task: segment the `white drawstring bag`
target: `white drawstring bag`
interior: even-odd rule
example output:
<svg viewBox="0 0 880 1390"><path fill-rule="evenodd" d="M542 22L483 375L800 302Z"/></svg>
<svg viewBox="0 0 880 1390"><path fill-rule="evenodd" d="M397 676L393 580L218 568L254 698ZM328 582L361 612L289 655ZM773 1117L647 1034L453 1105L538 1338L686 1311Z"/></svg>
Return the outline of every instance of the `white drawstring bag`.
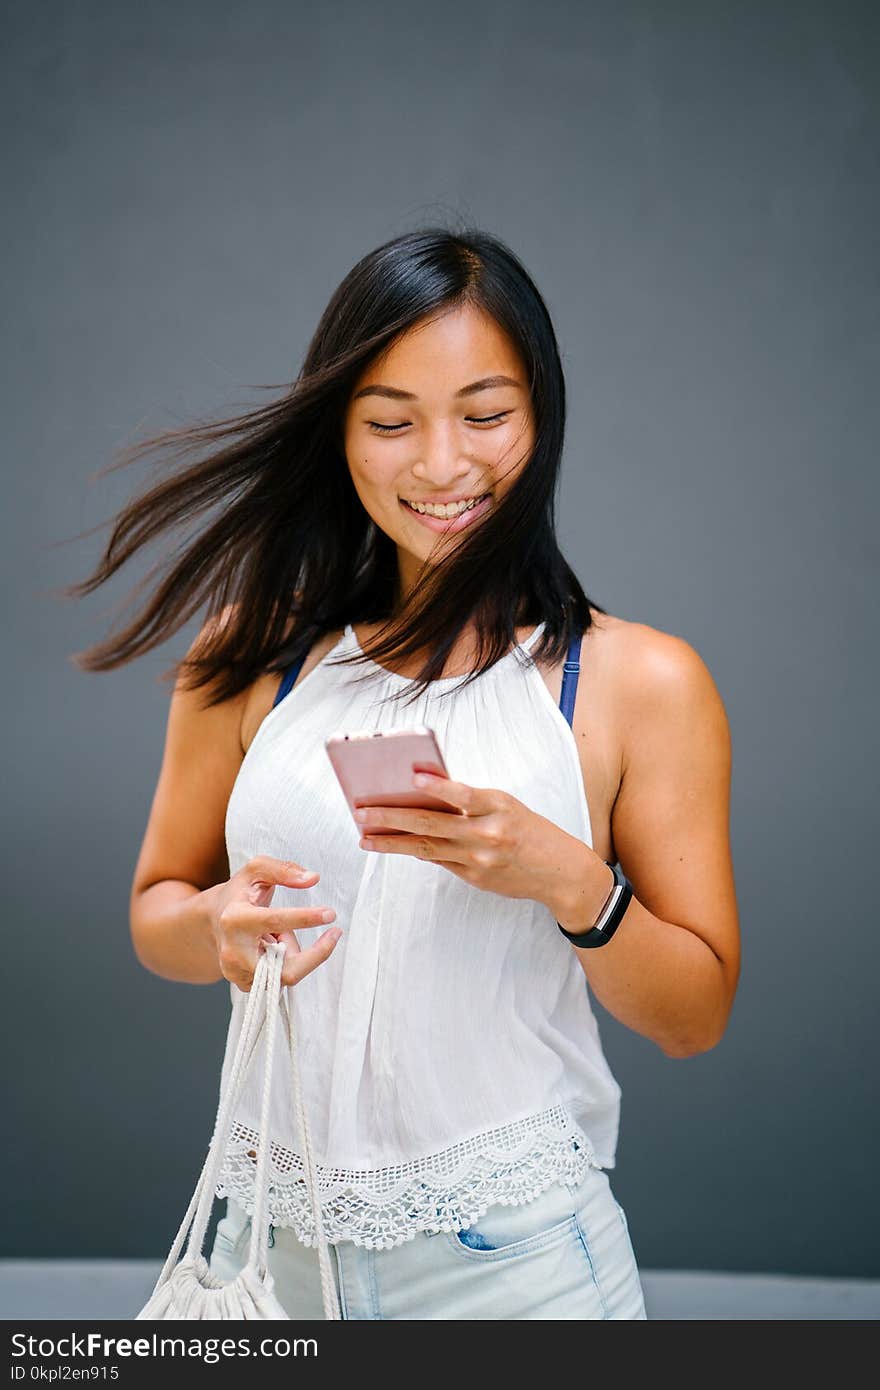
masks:
<svg viewBox="0 0 880 1390"><path fill-rule="evenodd" d="M325 1318L339 1320L341 1315L322 1219L308 1127L302 1097L292 1010L281 980L285 946L280 941L268 940L258 962L225 1092L221 1092L211 1145L189 1207L149 1300L135 1320L290 1320L274 1294L274 1280L268 1268L268 1195L270 1146L269 1125L271 1088L277 1017L280 1012L289 1044L303 1155L316 1232ZM247 1262L234 1279L226 1283L210 1273L203 1248L226 1143L241 1090L261 1032L266 1027L265 1069L251 1234ZM184 1257L178 1261L190 1223L192 1228Z"/></svg>

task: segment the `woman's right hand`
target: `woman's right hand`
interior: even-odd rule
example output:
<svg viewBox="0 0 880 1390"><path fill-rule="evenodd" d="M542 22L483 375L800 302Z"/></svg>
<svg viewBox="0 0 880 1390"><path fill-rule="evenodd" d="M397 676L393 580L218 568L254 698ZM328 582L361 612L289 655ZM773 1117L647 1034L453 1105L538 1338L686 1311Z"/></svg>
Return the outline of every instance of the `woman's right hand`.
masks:
<svg viewBox="0 0 880 1390"><path fill-rule="evenodd" d="M335 911L327 907L274 907L270 905L276 886L306 888L314 886L321 876L292 861L284 861L266 856L256 856L227 880L212 889L210 921L223 976L243 991L250 992L259 958L262 953L261 939L275 938L286 945L281 985L294 985L329 957L341 935L341 928L331 927L306 948L301 948L294 935L294 930L320 925L335 918Z"/></svg>

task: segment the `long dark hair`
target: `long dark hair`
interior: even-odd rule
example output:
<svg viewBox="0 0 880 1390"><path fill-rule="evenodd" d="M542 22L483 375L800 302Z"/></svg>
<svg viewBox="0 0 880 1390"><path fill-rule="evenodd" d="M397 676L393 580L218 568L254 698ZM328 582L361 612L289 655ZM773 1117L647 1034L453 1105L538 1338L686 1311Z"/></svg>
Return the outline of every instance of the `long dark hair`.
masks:
<svg viewBox="0 0 880 1390"><path fill-rule="evenodd" d="M414 697L439 676L462 625L474 622L480 656L468 682L497 661L516 640L515 626L546 624L531 656L560 660L574 631L591 627L591 604L555 541L554 507L564 439L565 383L555 333L543 299L522 263L500 239L479 230L433 227L400 235L367 254L344 278L323 312L294 385L278 400L235 417L163 432L127 448L111 472L160 447L176 457L222 445L132 499L111 523L113 530L98 566L88 578L61 591L64 597L82 597L94 591L153 539L216 506L217 514L179 551L134 619L121 630L70 659L84 671L108 671L144 654L172 635L207 602L204 639L165 674L192 688L210 686L209 705L239 694L261 674L283 671L324 633L358 621L386 623L366 655L378 662L429 653L408 691ZM401 334L433 311L472 303L493 317L516 346L528 374L535 428L533 453L505 495L447 554L424 566L401 614L393 612L398 581L396 545L369 517L351 482L343 446L344 414L357 377ZM355 652L346 661L364 662Z"/></svg>

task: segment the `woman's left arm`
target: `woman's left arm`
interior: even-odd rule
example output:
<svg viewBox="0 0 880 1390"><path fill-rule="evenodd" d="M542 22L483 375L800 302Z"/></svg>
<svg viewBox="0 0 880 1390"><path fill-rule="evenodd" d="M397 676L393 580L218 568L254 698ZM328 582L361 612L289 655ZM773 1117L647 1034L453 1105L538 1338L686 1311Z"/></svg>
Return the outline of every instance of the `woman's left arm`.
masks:
<svg viewBox="0 0 880 1390"><path fill-rule="evenodd" d="M597 998L618 1021L655 1041L668 1057L687 1057L713 1048L723 1036L736 992L740 966L739 924L729 838L731 744L727 716L712 677L698 653L683 639L640 625L628 625L625 688L620 693L622 776L612 812L612 837L617 859L633 886L633 898L612 940L595 950L572 947ZM572 840L560 900L550 904L561 926L574 934L588 929L610 880L608 867L588 846Z"/></svg>

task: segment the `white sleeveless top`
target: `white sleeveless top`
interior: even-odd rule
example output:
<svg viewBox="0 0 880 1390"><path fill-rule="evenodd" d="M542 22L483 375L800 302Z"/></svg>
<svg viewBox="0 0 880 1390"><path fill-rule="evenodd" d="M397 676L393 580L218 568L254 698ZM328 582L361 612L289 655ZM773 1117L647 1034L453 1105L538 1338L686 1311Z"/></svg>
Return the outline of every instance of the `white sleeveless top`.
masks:
<svg viewBox="0 0 880 1390"><path fill-rule="evenodd" d="M340 668L332 658L362 651L352 627L264 718L244 758L229 800L225 825L230 875L258 854L296 860L322 876L312 888L275 887L273 906L332 905L343 934L329 958L289 990L325 1236L372 1248L394 1247L422 1230L453 1230L474 1221L492 1204L528 1202L558 1179L579 1182L588 1166L614 1167L621 1093L603 1052L583 970L546 905L478 889L436 864L407 855L361 850L358 831L324 747L328 734L424 724L434 729L451 779L504 791L590 845L590 819L576 743L571 729L528 653L545 624L467 686L445 696L464 676L441 677L411 703L385 698L415 682L373 662ZM273 1074L269 1219L314 1246L315 1229L297 1128L290 1057L279 1047ZM252 1212L263 1070L263 1039L256 1047L215 1190ZM222 1080L224 1088L248 995L230 982L231 1013ZM300 946L310 946L325 926L297 931Z"/></svg>

